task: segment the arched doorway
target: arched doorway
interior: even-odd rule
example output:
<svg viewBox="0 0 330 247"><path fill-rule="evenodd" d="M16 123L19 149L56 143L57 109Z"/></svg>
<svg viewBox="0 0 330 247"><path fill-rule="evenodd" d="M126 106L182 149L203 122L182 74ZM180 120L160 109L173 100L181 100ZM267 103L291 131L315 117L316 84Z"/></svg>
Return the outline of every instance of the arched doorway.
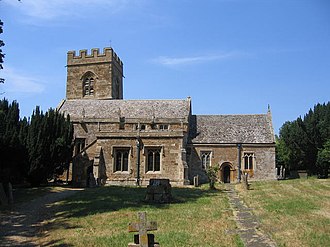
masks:
<svg viewBox="0 0 330 247"><path fill-rule="evenodd" d="M229 162L225 162L221 164L220 169L220 180L224 183L231 183L233 179L234 175L234 170L231 163Z"/></svg>
<svg viewBox="0 0 330 247"><path fill-rule="evenodd" d="M230 166L228 165L224 167L223 170L223 182L226 183L230 183Z"/></svg>

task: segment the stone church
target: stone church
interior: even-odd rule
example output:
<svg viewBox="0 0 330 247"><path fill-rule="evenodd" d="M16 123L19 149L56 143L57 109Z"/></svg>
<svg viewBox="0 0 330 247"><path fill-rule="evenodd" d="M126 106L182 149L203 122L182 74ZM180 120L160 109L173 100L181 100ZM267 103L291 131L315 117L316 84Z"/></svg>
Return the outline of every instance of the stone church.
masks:
<svg viewBox="0 0 330 247"><path fill-rule="evenodd" d="M182 185L191 184L194 178L198 176L200 182L207 182L206 169L215 166L219 167L218 180L225 183L239 182L242 173L248 173L250 178L255 180L268 179L275 179L275 142L270 108L266 114L240 115L193 115L191 98L172 100L123 100L123 63L112 48L105 48L102 53L97 49L92 49L90 53L83 49L77 54L73 51L69 51L67 55L67 74L66 99L59 104L58 109L61 113L69 114L74 126L74 150L71 174L73 183L77 186L86 186L92 183L123 185L146 185L151 178L169 178L172 185Z"/></svg>

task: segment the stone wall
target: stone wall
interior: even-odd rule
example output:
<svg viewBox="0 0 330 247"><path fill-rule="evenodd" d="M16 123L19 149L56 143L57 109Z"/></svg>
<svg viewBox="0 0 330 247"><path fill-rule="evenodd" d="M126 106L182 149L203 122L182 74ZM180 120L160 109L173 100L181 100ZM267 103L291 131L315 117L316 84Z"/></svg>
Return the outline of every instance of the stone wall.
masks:
<svg viewBox="0 0 330 247"><path fill-rule="evenodd" d="M107 184L115 184L132 185L136 184L137 170L137 140L139 137L140 143L140 173L141 183L144 185L148 184L149 180L153 178L166 178L170 179L172 184L183 185L186 181L184 176L188 174L185 170L186 165L185 148L185 140L187 140L187 123L178 123L173 119L168 119L169 130L152 129L151 124L146 124L146 130L136 130L135 128L138 122L131 119L125 124L125 128L121 131L119 122L110 122L82 121L74 123L74 134L75 138L81 138L86 140L86 149L82 150L91 162L102 158L101 164L105 167L102 177L107 179ZM161 167L159 172L146 172L146 154L145 150L156 147L161 149ZM125 148L129 149L129 167L128 171L119 172L114 170L114 150L117 148ZM86 170L86 161L79 159L83 164L74 163L75 171L83 169ZM74 176L76 180L82 180L80 177ZM78 176L83 176L87 174L83 173ZM93 175L97 178L97 173ZM102 155L98 154L102 151ZM96 169L94 164L94 170Z"/></svg>
<svg viewBox="0 0 330 247"><path fill-rule="evenodd" d="M140 138L140 180L142 185L147 185L152 178L169 178L173 184L184 185L184 165L181 158L182 142L182 137L174 137L172 138L166 138L162 139L154 138ZM104 151L104 156L107 179L108 184L135 184L137 176L137 153L138 151L136 138L101 138L97 140L98 145L102 146ZM115 148L129 148L129 164L128 171L120 172L114 172L114 165L115 159L113 155ZM160 171L148 172L146 166L146 149L155 147L161 149L160 166Z"/></svg>
<svg viewBox="0 0 330 247"><path fill-rule="evenodd" d="M123 64L114 51L110 48L105 48L103 53L99 53L99 49L92 49L91 54L88 54L87 50L81 50L77 56L74 51L69 51L67 55L67 80L66 99L80 99L84 98L93 99L123 99ZM94 95L84 96L83 93L83 84L82 79L86 72L90 72L94 74Z"/></svg>
<svg viewBox="0 0 330 247"><path fill-rule="evenodd" d="M199 180L202 184L207 182L207 177L205 171L202 167L201 157L200 156L202 151L208 151L212 153L210 165L219 167L220 168L225 165L229 165L231 170L230 173L230 182L237 182L238 160L238 150L237 145L233 144L222 145L208 144L203 145L189 145L189 154L187 159L189 167L189 180L192 181L194 176L199 176ZM241 168L242 172L245 172L244 167L244 160L243 156L245 152L253 153L255 157L254 160L254 165L252 175L249 179L255 180L270 179L275 179L275 145L260 144L256 145L249 144L243 144L241 151ZM219 180L223 182L223 171L220 169L218 176Z"/></svg>

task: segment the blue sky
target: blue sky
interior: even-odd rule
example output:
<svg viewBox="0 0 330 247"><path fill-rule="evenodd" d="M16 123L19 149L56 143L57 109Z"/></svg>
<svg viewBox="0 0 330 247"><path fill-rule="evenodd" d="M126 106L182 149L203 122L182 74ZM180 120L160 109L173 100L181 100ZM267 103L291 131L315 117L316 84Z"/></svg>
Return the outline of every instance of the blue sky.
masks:
<svg viewBox="0 0 330 247"><path fill-rule="evenodd" d="M239 114L266 113L268 103L272 108L274 129L276 133L285 121L291 121L304 114L317 103L328 102L330 97L330 0L322 0L161 0L23 0L19 2L15 0L0 0L0 17L4 23L4 32L0 37L6 44L3 48L6 55L4 69L0 71L0 77L6 78L6 83L0 86L1 96L19 102L22 116L29 116L37 104L45 111L50 107L56 107L65 96L66 74L66 51L106 47L111 45L124 63L124 99L183 99L191 95L194 114Z"/></svg>

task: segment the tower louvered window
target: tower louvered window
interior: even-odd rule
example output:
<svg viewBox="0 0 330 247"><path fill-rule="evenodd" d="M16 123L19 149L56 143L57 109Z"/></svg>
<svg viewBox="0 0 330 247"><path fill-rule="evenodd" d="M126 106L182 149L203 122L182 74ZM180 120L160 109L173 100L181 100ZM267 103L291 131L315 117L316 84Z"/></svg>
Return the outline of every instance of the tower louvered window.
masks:
<svg viewBox="0 0 330 247"><path fill-rule="evenodd" d="M85 96L94 95L94 78L92 74L88 74L88 75L84 77L83 82L83 95Z"/></svg>

